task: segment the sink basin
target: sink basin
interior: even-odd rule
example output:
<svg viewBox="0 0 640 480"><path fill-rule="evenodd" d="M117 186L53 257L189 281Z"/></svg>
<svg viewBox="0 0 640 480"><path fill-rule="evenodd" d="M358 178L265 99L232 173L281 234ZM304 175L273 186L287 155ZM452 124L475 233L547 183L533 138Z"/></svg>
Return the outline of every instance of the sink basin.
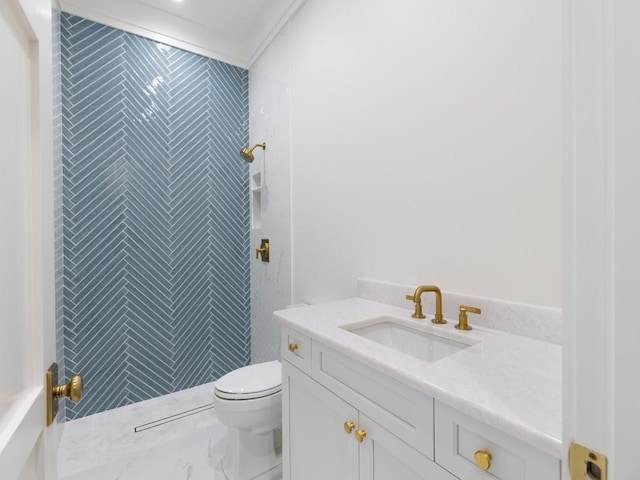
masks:
<svg viewBox="0 0 640 480"><path fill-rule="evenodd" d="M391 317L383 317L361 326L347 326L342 328L355 334L395 350L427 362L435 362L469 347L469 345L400 324Z"/></svg>

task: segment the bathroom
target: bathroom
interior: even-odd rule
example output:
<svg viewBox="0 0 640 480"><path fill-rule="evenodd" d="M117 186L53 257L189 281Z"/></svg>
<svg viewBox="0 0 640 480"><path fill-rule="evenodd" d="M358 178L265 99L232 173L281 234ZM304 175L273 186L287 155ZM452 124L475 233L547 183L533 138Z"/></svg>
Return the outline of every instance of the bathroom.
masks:
<svg viewBox="0 0 640 480"><path fill-rule="evenodd" d="M595 426L613 422L606 406L615 400L618 412L625 412L623 385L584 404L570 395L585 385L573 362L588 362L601 380L621 373L630 354L621 336L608 336L617 323L591 321L589 332L577 328L577 317L591 311L626 311L628 304L588 293L608 290L612 276L600 275L609 261L620 275L630 274L636 256L623 244L612 259L606 225L627 211L594 207L632 189L619 180L615 190L593 178L634 179L635 170L570 162L570 125L578 124L575 143L586 150L611 133L599 124L575 120L596 108L588 101L611 86L578 83L588 74L573 75L567 55L596 47L572 30L566 2L448 2L282 1L268 9L261 1L227 13L219 32L206 32L205 21L188 20L189 2L109 2L76 0L62 3L62 17L53 16L53 72L53 186L42 191L46 217L57 222L44 260L55 273L55 293L40 300L56 318L56 347L45 367L55 358L60 368L59 384L78 372L85 378L84 398L76 404L63 400L56 423L43 438L57 437L60 478L78 479L99 466L120 469L144 438L157 434L158 448L186 443L176 432L204 426L202 418L215 419L211 382L240 367L285 358L288 345L281 343L281 323L294 313L272 314L292 305L319 305L360 296L410 313L416 304L404 297L421 284L439 285L451 329L459 313L454 302L483 301L482 315L469 315L469 324L562 345L565 357L556 367L556 380L564 368L564 425L553 426L564 471L568 442L575 439L615 459L613 446L629 432L619 431L604 443ZM127 146L112 141L109 119L113 105L99 96L127 84L146 91L142 102L128 107L139 116L120 128L133 133ZM110 149L128 148L126 159L95 172L74 160L85 127L101 121L102 143L87 157L96 164L106 160ZM94 82L81 63L126 61L122 85L109 84L109 66L104 66L105 79L92 98L75 100L70 93L88 94L72 71L76 67L79 81ZM75 440L76 455L83 448L93 455L62 474L74 457L68 438L75 423L98 422ZM200 429L198 441L223 458L224 429ZM599 338L609 338L602 355L617 361L598 362L582 349ZM195 463L175 457L176 478L198 478ZM121 409L131 415L122 435L105 415ZM574 20L597 32L600 17L579 12ZM599 407L600 420L583 431L576 424ZM617 96L637 73L620 69ZM269 262L256 258L263 239L269 240ZM260 143L249 165L239 151ZM185 95L171 105L169 90L176 85ZM434 314L433 297L424 293L425 314ZM103 183L105 196L92 192L95 177ZM96 323L82 325L79 319L88 310ZM84 111L83 101L98 101L101 108ZM626 450L619 448L619 470L624 473ZM614 238L636 238L631 226ZM166 130L152 132L143 129L154 122ZM28 12L34 2L25 0L16 5ZM581 278L602 278L584 287ZM93 247L102 249L99 259L91 257ZM576 205L595 214L582 217ZM87 230L73 230L87 220ZM99 210L118 203L118 210ZM115 451L100 450L109 442ZM206 114L212 125L200 124Z"/></svg>

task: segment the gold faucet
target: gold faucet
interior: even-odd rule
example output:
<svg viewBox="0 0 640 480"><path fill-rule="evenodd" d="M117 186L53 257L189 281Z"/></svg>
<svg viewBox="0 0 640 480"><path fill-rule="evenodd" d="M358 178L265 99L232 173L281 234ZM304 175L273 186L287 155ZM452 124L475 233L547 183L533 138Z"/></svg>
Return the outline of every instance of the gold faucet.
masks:
<svg viewBox="0 0 640 480"><path fill-rule="evenodd" d="M470 306L460 305L459 310L459 321L455 328L461 330L472 330L472 327L468 324L468 320L467 313L481 314L482 313L480 308L472 307Z"/></svg>
<svg viewBox="0 0 640 480"><path fill-rule="evenodd" d="M407 295L406 299L414 302L415 306L415 310L411 317L420 319L425 318L425 316L422 311L421 295L425 292L433 292L436 296L436 310L435 317L431 321L435 324L445 324L448 322L443 318L442 309L442 295L439 287L431 285L422 285L417 287L413 295Z"/></svg>

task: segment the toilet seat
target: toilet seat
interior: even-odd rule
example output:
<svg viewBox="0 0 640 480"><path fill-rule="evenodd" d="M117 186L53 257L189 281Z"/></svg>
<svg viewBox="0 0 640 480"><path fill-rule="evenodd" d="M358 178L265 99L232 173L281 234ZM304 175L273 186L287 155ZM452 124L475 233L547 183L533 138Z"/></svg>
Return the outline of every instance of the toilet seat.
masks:
<svg viewBox="0 0 640 480"><path fill-rule="evenodd" d="M282 387L281 365L278 360L269 362L251 365L230 372L214 382L214 392L217 397L230 400L248 400L266 397L280 392Z"/></svg>

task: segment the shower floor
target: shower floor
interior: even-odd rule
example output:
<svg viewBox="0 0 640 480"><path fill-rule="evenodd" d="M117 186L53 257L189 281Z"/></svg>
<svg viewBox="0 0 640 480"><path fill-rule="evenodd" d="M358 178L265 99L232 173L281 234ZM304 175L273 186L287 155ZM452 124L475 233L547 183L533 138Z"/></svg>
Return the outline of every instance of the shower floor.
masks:
<svg viewBox="0 0 640 480"><path fill-rule="evenodd" d="M214 384L209 384L79 419L67 422L63 430L58 457L58 476L60 480L225 480L220 466L226 443L226 427L219 423L211 402Z"/></svg>

